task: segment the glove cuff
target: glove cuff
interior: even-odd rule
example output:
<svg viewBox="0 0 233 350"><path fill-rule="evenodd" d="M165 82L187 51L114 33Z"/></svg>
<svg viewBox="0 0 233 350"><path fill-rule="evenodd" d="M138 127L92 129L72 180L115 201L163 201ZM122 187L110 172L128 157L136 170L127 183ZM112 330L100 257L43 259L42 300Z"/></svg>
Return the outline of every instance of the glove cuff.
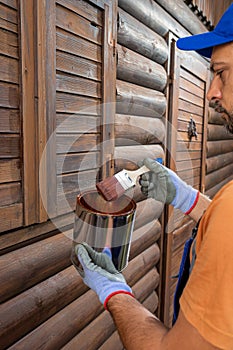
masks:
<svg viewBox="0 0 233 350"><path fill-rule="evenodd" d="M189 215L196 205L199 199L200 192L198 191L195 199L192 205L189 209L189 210L185 212L185 215Z"/></svg>
<svg viewBox="0 0 233 350"><path fill-rule="evenodd" d="M136 297L131 293L133 292L123 290L119 290L117 291L116 291L112 293L109 295L108 296L105 300L103 305L104 305L105 310L109 311L107 307L107 304L108 302L111 298L112 297L115 295L120 294L126 294L132 296L134 298Z"/></svg>

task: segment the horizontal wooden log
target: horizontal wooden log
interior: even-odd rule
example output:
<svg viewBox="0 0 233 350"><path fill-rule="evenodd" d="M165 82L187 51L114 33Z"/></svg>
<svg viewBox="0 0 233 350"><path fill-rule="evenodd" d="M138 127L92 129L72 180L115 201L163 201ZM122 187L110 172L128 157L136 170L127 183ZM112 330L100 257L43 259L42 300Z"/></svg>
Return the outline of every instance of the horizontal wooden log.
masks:
<svg viewBox="0 0 233 350"><path fill-rule="evenodd" d="M233 151L233 142L230 140L224 140L220 141L208 141L207 144L207 156L208 158L226 153L231 152Z"/></svg>
<svg viewBox="0 0 233 350"><path fill-rule="evenodd" d="M149 199L137 203L137 208L136 213L135 224L134 226L135 230L160 217L163 210L164 209L164 205L160 202L156 201L151 198L147 198Z"/></svg>
<svg viewBox="0 0 233 350"><path fill-rule="evenodd" d="M118 11L118 36L117 34L118 43L160 64L164 64L167 60L168 56L168 46L164 39L132 16L120 9Z"/></svg>
<svg viewBox="0 0 233 350"><path fill-rule="evenodd" d="M138 1L136 2L132 0L119 0L118 5L126 11L160 35L164 37L170 30L175 33L179 37L185 36L189 34L182 25L181 25L158 4L154 1L147 0L143 1Z"/></svg>
<svg viewBox="0 0 233 350"><path fill-rule="evenodd" d="M151 246L142 253L129 262L128 266L123 270L123 276L124 274L126 280L131 287L140 280L140 278L151 270L158 262L160 258L160 250L157 244L154 244Z"/></svg>
<svg viewBox="0 0 233 350"><path fill-rule="evenodd" d="M160 278L158 272L156 268L151 269L149 272L135 284L132 289L134 294L135 294L136 299L142 302L148 297L148 295L158 287Z"/></svg>
<svg viewBox="0 0 233 350"><path fill-rule="evenodd" d="M48 221L34 226L34 225L15 230L17 231L7 232L6 234L0 235L0 255L2 255L23 247L50 236L55 235L56 231L58 233L63 232L65 236L69 229L73 229L74 213L69 214L71 215L61 216L53 219L53 221Z"/></svg>
<svg viewBox="0 0 233 350"><path fill-rule="evenodd" d="M13 297L14 296L56 273L70 265L70 255L72 243L72 240L63 234L58 234L54 236L22 248L2 256L0 257L1 265L0 273L1 285L1 294L0 301L2 302Z"/></svg>
<svg viewBox="0 0 233 350"><path fill-rule="evenodd" d="M72 350L78 346L79 350L95 350L98 346L98 349L112 349L116 350L118 347L122 350L123 346L118 335L118 331L115 331L115 326L111 317L109 313L104 312L75 337L67 344L61 350ZM153 313L156 310L158 302L158 298L156 293L153 291L143 303L146 308ZM113 339L109 342L109 337Z"/></svg>
<svg viewBox="0 0 233 350"><path fill-rule="evenodd" d="M38 343L41 350L43 349L50 350L59 349L67 343L89 323L99 315L103 310L103 306L99 302L97 295L91 290L90 290L57 313L19 341L11 346L11 350L21 350L33 348L38 348Z"/></svg>
<svg viewBox="0 0 233 350"><path fill-rule="evenodd" d="M220 182L228 178L232 175L233 171L233 163L230 164L222 168L212 172L206 175L205 180L205 186L206 190L207 190L216 185L216 182Z"/></svg>
<svg viewBox="0 0 233 350"><path fill-rule="evenodd" d="M173 0L157 0L158 3L180 23L189 31L193 34L198 34L202 32L206 32L208 30L207 29L203 23L199 20L197 20L197 16L191 11L190 10L188 6L181 0L177 0L175 4Z"/></svg>
<svg viewBox="0 0 233 350"><path fill-rule="evenodd" d="M226 178L222 181L218 183L214 186L208 189L205 193L207 195L211 198L213 198L218 191L227 183L232 180L233 180L233 175L232 175L227 178Z"/></svg>
<svg viewBox="0 0 233 350"><path fill-rule="evenodd" d="M160 117L164 115L166 109L167 103L165 95L161 92L146 88L138 85L123 81L117 79L116 86L116 97L117 101L116 106L116 112L120 114L124 114L139 115L151 117Z"/></svg>
<svg viewBox="0 0 233 350"><path fill-rule="evenodd" d="M233 162L233 152L228 152L230 153L223 153L223 154L212 157L206 159L206 170L207 174L212 172L225 166Z"/></svg>
<svg viewBox="0 0 233 350"><path fill-rule="evenodd" d="M207 140L210 141L215 141L222 140L233 139L233 135L229 132L227 130L224 126L220 125L213 125L209 124L207 130Z"/></svg>
<svg viewBox="0 0 233 350"><path fill-rule="evenodd" d="M130 260L134 258L137 255L141 253L146 249L153 244L157 242L161 235L161 225L158 220L155 220L135 230L134 231L132 236L132 240L130 252Z"/></svg>
<svg viewBox="0 0 233 350"><path fill-rule="evenodd" d="M142 56L135 52L120 45L117 45L118 60L117 69L117 78L123 80L140 85L146 87L157 90L162 92L165 89L167 81L167 75L165 69L161 65Z"/></svg>
<svg viewBox="0 0 233 350"><path fill-rule="evenodd" d="M119 333L116 331L101 345L98 350L124 350L123 344L122 343L120 339Z"/></svg>
<svg viewBox="0 0 233 350"><path fill-rule="evenodd" d="M71 350L76 348L80 350L94 350L100 347L104 341L110 337L115 330L115 326L110 314L109 312L104 312L92 322L88 325L84 329L62 348L62 350Z"/></svg>
<svg viewBox="0 0 233 350"><path fill-rule="evenodd" d="M148 144L163 143L165 138L166 131L164 123L161 119L147 117L131 116L133 115L116 114L114 127L115 129L115 146L126 146L135 145Z"/></svg>
<svg viewBox="0 0 233 350"><path fill-rule="evenodd" d="M31 288L5 303L1 304L0 310L0 314L7 315L2 323L2 333L0 333L0 340L3 340L5 346L8 346L24 335L75 299L79 297L87 290L86 286L82 283L81 278L77 273L75 269L71 266L55 275ZM140 255L136 255L141 251L136 247L140 239L139 237L137 244L132 244L131 251L132 251L131 258L128 267L124 270L124 274L129 281L130 285L134 284L158 262L160 255L160 251L157 245L153 241L149 242L150 246L145 250ZM67 298L67 289L69 289L69 295ZM14 317L17 313L17 319ZM14 330L16 326L17 331ZM144 248L146 247L144 242ZM63 245L59 242L57 243Z"/></svg>
<svg viewBox="0 0 233 350"><path fill-rule="evenodd" d="M209 108L208 111L208 123L211 124L223 125L224 123L224 119L222 117L220 113L216 112L213 108Z"/></svg>
<svg viewBox="0 0 233 350"><path fill-rule="evenodd" d="M31 288L5 303L1 304L0 309L0 314L5 316L1 318L0 342L3 347L8 347L45 321L50 317L86 292L88 289L82 282L81 278L74 267L70 265L70 267Z"/></svg>
<svg viewBox="0 0 233 350"><path fill-rule="evenodd" d="M32 347L36 347L40 343L40 349L52 350L58 348L60 348L66 344L83 329L103 311L103 307L99 302L98 298L94 292L90 290L86 293L50 318L11 347L11 349L23 350ZM157 271L154 267L133 286L133 290L138 300L142 302L156 289L159 281L159 276ZM143 276L143 271L140 272Z"/></svg>
<svg viewBox="0 0 233 350"><path fill-rule="evenodd" d="M115 167L116 171L119 171L125 168L129 170L134 170L138 168L138 167L137 163L147 157L154 159L159 158L165 159L164 158L164 152L163 148L159 145L138 145L134 146L121 146L115 147L114 160L115 158Z"/></svg>

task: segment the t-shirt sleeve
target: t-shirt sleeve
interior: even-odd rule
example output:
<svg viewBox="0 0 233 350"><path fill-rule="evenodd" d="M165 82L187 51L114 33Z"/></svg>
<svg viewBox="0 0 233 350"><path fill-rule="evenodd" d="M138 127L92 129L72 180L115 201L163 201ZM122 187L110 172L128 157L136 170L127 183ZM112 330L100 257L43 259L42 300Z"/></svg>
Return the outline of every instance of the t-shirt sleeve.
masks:
<svg viewBox="0 0 233 350"><path fill-rule="evenodd" d="M186 287L180 300L181 309L189 323L191 323L205 339L215 346L225 349L233 349L233 209L232 205L233 201L233 186L231 186L231 191L225 191L226 193L219 196L212 202L200 224L198 235L201 239L194 267Z"/></svg>

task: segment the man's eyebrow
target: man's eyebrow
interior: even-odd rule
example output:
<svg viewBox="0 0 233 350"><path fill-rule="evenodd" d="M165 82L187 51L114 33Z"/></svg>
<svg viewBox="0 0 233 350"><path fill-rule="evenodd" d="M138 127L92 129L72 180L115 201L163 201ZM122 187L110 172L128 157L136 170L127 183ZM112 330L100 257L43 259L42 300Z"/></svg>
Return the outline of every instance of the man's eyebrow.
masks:
<svg viewBox="0 0 233 350"><path fill-rule="evenodd" d="M221 62L215 62L211 63L210 68L211 71L215 71L217 67L216 66L220 65L224 65L227 63L225 62L221 61L223 62L219 61Z"/></svg>

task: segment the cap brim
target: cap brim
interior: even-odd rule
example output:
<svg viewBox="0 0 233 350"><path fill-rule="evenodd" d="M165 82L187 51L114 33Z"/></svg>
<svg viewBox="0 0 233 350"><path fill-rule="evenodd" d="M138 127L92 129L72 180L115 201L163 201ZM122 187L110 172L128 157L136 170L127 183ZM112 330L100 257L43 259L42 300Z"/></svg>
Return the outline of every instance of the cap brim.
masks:
<svg viewBox="0 0 233 350"><path fill-rule="evenodd" d="M206 57L210 58L211 56L213 47L219 45L227 43L233 41L233 36L231 37L226 37L215 34L213 30L212 32L208 32L191 36L189 37L181 38L177 40L177 47L182 50L188 50L186 51L192 50L196 51L200 54Z"/></svg>

